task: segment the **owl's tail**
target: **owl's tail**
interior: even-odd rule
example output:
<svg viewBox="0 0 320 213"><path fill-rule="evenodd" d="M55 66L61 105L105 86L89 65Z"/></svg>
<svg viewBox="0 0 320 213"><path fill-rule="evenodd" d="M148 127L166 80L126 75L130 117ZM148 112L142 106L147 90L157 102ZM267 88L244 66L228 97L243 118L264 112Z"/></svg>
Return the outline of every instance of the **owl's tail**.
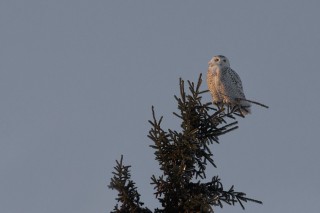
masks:
<svg viewBox="0 0 320 213"><path fill-rule="evenodd" d="M240 102L238 102L238 107L242 115L246 115L251 113L251 103L257 105L258 105L265 108L269 108L268 106L258 102L250 100L244 99L240 99Z"/></svg>
<svg viewBox="0 0 320 213"><path fill-rule="evenodd" d="M242 115L246 115L251 113L251 105L248 101L242 100L241 102L240 100L239 109Z"/></svg>

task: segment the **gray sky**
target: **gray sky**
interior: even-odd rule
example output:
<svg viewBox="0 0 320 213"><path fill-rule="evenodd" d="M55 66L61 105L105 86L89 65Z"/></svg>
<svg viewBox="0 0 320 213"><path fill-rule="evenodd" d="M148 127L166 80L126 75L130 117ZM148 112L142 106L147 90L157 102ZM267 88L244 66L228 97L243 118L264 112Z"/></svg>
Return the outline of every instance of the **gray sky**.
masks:
<svg viewBox="0 0 320 213"><path fill-rule="evenodd" d="M222 144L212 146L218 169L209 169L208 176L219 175L226 188L234 184L236 190L246 192L248 196L262 200L264 205L248 203L246 212L318 212L320 208L319 123L319 77L320 24L319 1L256 1L190 1L117 1L59 0L55 1L35 0L24 1L1 0L0 5L0 163L0 213L41 213L66 212L70 213L109 212L115 204L116 192L107 188L115 162L123 153L125 163L132 165L132 174L144 202L150 208L160 207L153 195L153 187L149 185L151 174L159 174L152 150L148 146L152 143L146 136L150 127L146 121L151 118L151 105L155 105L158 116L165 115L164 123L168 129L178 125L171 112L177 110L173 95L178 93L178 77L195 81L201 73L206 74L208 60L214 55L223 54L229 58L232 66L240 75L248 98L270 105L269 111L254 105L251 115L239 122L240 128L220 138ZM215 212L233 213L241 211L240 206L226 207ZM210 95L206 93L204 101L210 101Z"/></svg>

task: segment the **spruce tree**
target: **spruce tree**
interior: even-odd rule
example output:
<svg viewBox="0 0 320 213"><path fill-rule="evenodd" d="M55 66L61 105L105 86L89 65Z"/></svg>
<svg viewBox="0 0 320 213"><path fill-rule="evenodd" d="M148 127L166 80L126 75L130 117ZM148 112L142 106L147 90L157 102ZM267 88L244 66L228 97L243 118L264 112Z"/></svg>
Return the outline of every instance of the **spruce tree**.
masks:
<svg viewBox="0 0 320 213"><path fill-rule="evenodd" d="M162 124L163 117L157 119L154 108L152 106L152 120L148 120L151 126L148 136L153 143L150 147L154 150L155 158L158 162L162 175L157 177L152 175L150 184L154 185L156 200L157 198L162 206L152 211L155 213L165 213L178 212L182 213L201 212L206 213L213 212L214 207L217 206L222 208L224 204L234 205L238 204L244 209L244 203L249 201L261 204L263 202L250 198L248 198L245 193L235 191L233 185L226 191L218 175L207 179L206 170L208 165L216 167L211 149L213 143L219 143L219 136L227 133L238 128L238 124L237 119L239 115L235 112L218 108L210 103L202 103L202 94L207 93L207 90L201 91L200 87L202 83L201 73L197 83L187 81L188 91L185 91L185 83L180 77L180 96L174 96L178 106L178 112L173 113L181 122L181 130L163 129ZM117 162L109 187L118 191L117 204L112 212L116 213L121 212L153 212L144 206L140 200L140 196L134 183L131 179L131 175L129 170L130 166L123 165L123 159L121 155L121 160Z"/></svg>

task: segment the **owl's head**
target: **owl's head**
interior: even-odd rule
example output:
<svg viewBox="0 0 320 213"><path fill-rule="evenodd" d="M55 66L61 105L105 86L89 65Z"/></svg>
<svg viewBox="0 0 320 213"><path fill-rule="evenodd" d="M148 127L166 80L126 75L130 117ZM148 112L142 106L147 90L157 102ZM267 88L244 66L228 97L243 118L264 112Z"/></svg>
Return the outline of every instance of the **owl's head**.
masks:
<svg viewBox="0 0 320 213"><path fill-rule="evenodd" d="M219 55L215 56L210 60L208 64L209 64L209 67L217 66L222 67L230 67L230 64L228 58L222 55Z"/></svg>

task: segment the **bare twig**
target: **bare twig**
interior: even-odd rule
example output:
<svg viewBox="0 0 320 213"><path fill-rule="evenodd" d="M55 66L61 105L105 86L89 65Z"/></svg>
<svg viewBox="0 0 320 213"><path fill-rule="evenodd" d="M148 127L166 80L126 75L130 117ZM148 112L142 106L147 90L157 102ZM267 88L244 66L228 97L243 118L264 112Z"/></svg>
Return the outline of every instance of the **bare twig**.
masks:
<svg viewBox="0 0 320 213"><path fill-rule="evenodd" d="M236 98L236 100L241 100L249 102L253 104L255 104L265 108L269 108L269 106L263 104L258 102L246 99L240 98ZM220 93L222 95L231 98L229 96L224 94Z"/></svg>
<svg viewBox="0 0 320 213"><path fill-rule="evenodd" d="M238 98L236 99L241 100L249 102L260 106L265 108L269 108L269 106L263 104L258 102L246 99Z"/></svg>

